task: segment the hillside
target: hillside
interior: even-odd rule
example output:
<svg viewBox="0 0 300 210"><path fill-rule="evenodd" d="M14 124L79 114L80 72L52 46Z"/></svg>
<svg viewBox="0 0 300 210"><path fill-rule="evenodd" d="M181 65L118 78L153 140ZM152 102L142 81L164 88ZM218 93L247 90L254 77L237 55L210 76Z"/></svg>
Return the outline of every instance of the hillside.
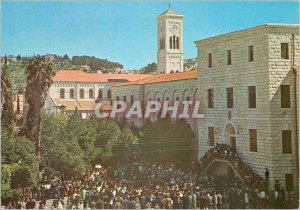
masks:
<svg viewBox="0 0 300 210"><path fill-rule="evenodd" d="M100 69L104 73L119 73L120 69L122 69L123 65L116 62L113 62L106 59L102 59L91 56L73 56L71 60L67 55L62 56L56 55L47 55L54 65L56 70L64 69L75 70L82 70L88 72L95 72ZM11 73L12 78L14 86L13 87L15 91L23 89L26 85L26 80L25 75L26 67L31 57L9 56L8 59L8 67Z"/></svg>

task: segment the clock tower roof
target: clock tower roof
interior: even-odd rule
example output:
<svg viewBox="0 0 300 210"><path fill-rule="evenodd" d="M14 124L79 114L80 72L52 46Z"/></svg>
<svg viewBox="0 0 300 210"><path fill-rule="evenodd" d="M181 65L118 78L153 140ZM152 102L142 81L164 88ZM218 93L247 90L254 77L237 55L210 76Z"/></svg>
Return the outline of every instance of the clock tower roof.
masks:
<svg viewBox="0 0 300 210"><path fill-rule="evenodd" d="M163 16L167 15L174 16L184 16L180 14L169 8L168 10L164 12L160 15L158 16Z"/></svg>

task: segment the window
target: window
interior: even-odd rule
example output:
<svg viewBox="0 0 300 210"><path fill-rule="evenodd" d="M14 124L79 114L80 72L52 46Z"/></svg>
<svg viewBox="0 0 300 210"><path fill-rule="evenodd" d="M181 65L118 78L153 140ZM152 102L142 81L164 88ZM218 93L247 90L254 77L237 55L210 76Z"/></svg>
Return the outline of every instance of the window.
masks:
<svg viewBox="0 0 300 210"><path fill-rule="evenodd" d="M281 85L281 108L289 108L291 107L290 98L290 86L288 85Z"/></svg>
<svg viewBox="0 0 300 210"><path fill-rule="evenodd" d="M289 54L288 43L281 43L281 59L289 59Z"/></svg>
<svg viewBox="0 0 300 210"><path fill-rule="evenodd" d="M208 93L207 91L208 95L208 108L214 108L214 96L213 89L208 89Z"/></svg>
<svg viewBox="0 0 300 210"><path fill-rule="evenodd" d="M257 130L255 129L249 129L250 145L250 151L255 152L257 152Z"/></svg>
<svg viewBox="0 0 300 210"><path fill-rule="evenodd" d="M173 49L176 49L176 38L174 34L173 37Z"/></svg>
<svg viewBox="0 0 300 210"><path fill-rule="evenodd" d="M291 130L282 130L282 150L283 154L292 154L292 148L291 133L292 133Z"/></svg>
<svg viewBox="0 0 300 210"><path fill-rule="evenodd" d="M232 88L228 88L226 89L227 99L227 108L233 108L234 107L233 92L233 88L231 87Z"/></svg>
<svg viewBox="0 0 300 210"><path fill-rule="evenodd" d="M107 98L110 99L111 97L111 92L110 88L107 92Z"/></svg>
<svg viewBox="0 0 300 210"><path fill-rule="evenodd" d="M208 127L208 137L209 143L208 141L209 145L210 146L214 146L215 142L214 131L214 127Z"/></svg>
<svg viewBox="0 0 300 210"><path fill-rule="evenodd" d="M89 92L89 97L90 99L94 98L94 96L93 89L90 89Z"/></svg>
<svg viewBox="0 0 300 210"><path fill-rule="evenodd" d="M176 40L177 48L178 50L179 48L179 38L178 36Z"/></svg>
<svg viewBox="0 0 300 210"><path fill-rule="evenodd" d="M212 53L209 53L208 56L208 68L212 68Z"/></svg>
<svg viewBox="0 0 300 210"><path fill-rule="evenodd" d="M248 46L248 60L249 62L253 62L254 60L254 55L253 44L252 46Z"/></svg>
<svg viewBox="0 0 300 210"><path fill-rule="evenodd" d="M251 108L256 108L256 86L248 86L248 107Z"/></svg>
<svg viewBox="0 0 300 210"><path fill-rule="evenodd" d="M231 50L227 50L227 65L231 65L232 64L231 55Z"/></svg>
<svg viewBox="0 0 300 210"><path fill-rule="evenodd" d="M188 95L186 98L187 101L190 101L190 97Z"/></svg>
<svg viewBox="0 0 300 210"><path fill-rule="evenodd" d="M162 46L164 50L165 48L165 37L162 37Z"/></svg>
<svg viewBox="0 0 300 210"><path fill-rule="evenodd" d="M285 174L285 182L286 190L289 191L293 191L294 185L293 178L293 174Z"/></svg>
<svg viewBox="0 0 300 210"><path fill-rule="evenodd" d="M179 101L179 97L176 97L176 101Z"/></svg>
<svg viewBox="0 0 300 210"><path fill-rule="evenodd" d="M119 96L116 96L116 101L119 101L120 100Z"/></svg>
<svg viewBox="0 0 300 210"><path fill-rule="evenodd" d="M168 98L167 96L166 101L169 101L169 97Z"/></svg>
<svg viewBox="0 0 300 210"><path fill-rule="evenodd" d="M134 95L131 95L131 99L130 100L132 105L134 102Z"/></svg>
<svg viewBox="0 0 300 210"><path fill-rule="evenodd" d="M126 96L123 96L123 101L126 102Z"/></svg>
<svg viewBox="0 0 300 210"><path fill-rule="evenodd" d="M65 99L65 89L60 89L60 97L61 99Z"/></svg>
<svg viewBox="0 0 300 210"><path fill-rule="evenodd" d="M74 89L70 89L70 98L73 99L74 99Z"/></svg>
<svg viewBox="0 0 300 210"><path fill-rule="evenodd" d="M172 49L172 44L173 40L172 42L172 36L170 36L169 45L170 45L170 49Z"/></svg>
<svg viewBox="0 0 300 210"><path fill-rule="evenodd" d="M84 99L84 89L80 89L80 98L83 99Z"/></svg>
<svg viewBox="0 0 300 210"><path fill-rule="evenodd" d="M103 91L104 90L100 89L98 91L98 98L103 98Z"/></svg>
<svg viewBox="0 0 300 210"><path fill-rule="evenodd" d="M160 98L157 98L157 101L160 102Z"/></svg>

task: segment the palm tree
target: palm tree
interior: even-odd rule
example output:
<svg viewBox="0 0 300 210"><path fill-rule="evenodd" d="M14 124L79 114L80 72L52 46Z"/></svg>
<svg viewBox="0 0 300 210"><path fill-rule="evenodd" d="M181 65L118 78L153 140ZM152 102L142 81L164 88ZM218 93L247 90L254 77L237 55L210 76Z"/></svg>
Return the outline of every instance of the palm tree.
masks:
<svg viewBox="0 0 300 210"><path fill-rule="evenodd" d="M25 123L25 131L27 136L35 142L35 152L36 156L40 156L41 127L41 112L43 107L51 85L53 82L52 78L55 74L54 67L50 60L40 56L37 56L30 60L28 67L27 65L26 73L27 79L26 94L25 92L27 102L29 105L29 107Z"/></svg>

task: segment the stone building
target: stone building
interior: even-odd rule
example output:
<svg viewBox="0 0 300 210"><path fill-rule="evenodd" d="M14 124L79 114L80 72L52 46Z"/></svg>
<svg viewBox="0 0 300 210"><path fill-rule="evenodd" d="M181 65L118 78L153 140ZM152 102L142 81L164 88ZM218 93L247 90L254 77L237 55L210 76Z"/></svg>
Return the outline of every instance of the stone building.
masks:
<svg viewBox="0 0 300 210"><path fill-rule="evenodd" d="M299 25L277 25L268 24L197 41L196 42L198 53L198 80L199 98L205 105L205 118L199 122L199 158L203 157L207 150L219 143L231 145L238 153L244 162L248 163L263 178L266 167L271 174L269 184L272 188L275 180L279 180L281 185L289 190L297 189L298 181L298 151L299 133L297 125L299 86Z"/></svg>
<svg viewBox="0 0 300 210"><path fill-rule="evenodd" d="M76 109L82 116L84 118L94 114L97 100L102 99L106 99L111 100L111 87L125 82L129 82L144 78L149 77L153 75L139 74L106 74L88 73L78 70L60 70L53 79L54 83L50 88L48 100L47 99L44 107L47 111L51 113L55 113L59 111L63 111L68 114L72 114Z"/></svg>

